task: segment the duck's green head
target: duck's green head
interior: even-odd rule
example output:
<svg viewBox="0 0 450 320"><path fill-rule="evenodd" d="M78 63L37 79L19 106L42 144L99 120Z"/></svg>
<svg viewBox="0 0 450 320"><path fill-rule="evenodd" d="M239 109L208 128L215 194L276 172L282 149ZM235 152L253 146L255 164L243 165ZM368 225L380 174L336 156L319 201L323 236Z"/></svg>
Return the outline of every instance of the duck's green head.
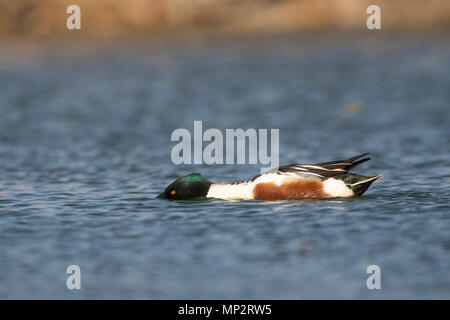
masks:
<svg viewBox="0 0 450 320"><path fill-rule="evenodd" d="M211 184L211 182L207 180L198 173L194 173L181 177L176 180L167 187L164 192L159 195L158 198L172 200L187 200L206 197Z"/></svg>

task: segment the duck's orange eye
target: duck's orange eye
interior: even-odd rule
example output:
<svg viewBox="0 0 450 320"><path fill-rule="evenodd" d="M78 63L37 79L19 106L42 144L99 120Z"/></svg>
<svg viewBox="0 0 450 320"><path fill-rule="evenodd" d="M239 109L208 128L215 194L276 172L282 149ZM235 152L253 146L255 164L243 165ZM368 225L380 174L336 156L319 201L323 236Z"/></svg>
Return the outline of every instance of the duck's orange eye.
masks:
<svg viewBox="0 0 450 320"><path fill-rule="evenodd" d="M174 191L173 189L170 193L173 195L176 193L175 189Z"/></svg>

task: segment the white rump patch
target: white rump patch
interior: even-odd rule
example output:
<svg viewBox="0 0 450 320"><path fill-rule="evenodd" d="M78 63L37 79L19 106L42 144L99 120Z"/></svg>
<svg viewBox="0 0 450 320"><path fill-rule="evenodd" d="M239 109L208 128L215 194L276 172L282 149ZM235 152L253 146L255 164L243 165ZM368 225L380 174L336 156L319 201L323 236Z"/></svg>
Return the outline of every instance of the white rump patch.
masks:
<svg viewBox="0 0 450 320"><path fill-rule="evenodd" d="M345 183L341 180L337 180L333 178L329 178L323 182L324 184L324 191L333 197L349 197L354 195L353 191L345 185Z"/></svg>

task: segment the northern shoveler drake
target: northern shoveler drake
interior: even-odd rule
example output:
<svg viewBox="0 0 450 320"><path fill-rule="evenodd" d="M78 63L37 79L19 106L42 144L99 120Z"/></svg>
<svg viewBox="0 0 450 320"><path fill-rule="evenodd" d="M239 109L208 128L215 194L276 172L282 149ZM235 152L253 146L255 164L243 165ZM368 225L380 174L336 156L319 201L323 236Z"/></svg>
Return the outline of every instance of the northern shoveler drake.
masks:
<svg viewBox="0 0 450 320"><path fill-rule="evenodd" d="M375 180L381 177L381 175L368 177L348 172L353 168L371 159L363 157L369 153L365 153L345 160L340 160L314 164L294 164L282 166L268 172L240 182L220 183L212 183L196 172L179 178L168 186L158 197L163 199L174 200L188 200L210 198L230 200L268 200L317 199L335 197L346 197L362 195Z"/></svg>

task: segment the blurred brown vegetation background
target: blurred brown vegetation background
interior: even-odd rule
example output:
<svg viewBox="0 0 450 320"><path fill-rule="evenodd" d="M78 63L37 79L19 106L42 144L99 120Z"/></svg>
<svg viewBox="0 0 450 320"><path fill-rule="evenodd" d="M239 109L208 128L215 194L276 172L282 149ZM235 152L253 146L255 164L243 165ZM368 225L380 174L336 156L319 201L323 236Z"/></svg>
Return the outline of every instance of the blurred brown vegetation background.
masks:
<svg viewBox="0 0 450 320"><path fill-rule="evenodd" d="M65 35L76 36L112 37L145 34L222 32L227 33L274 33L319 30L365 30L367 16L366 9L371 3L381 6L382 30L410 31L425 30L450 30L450 0L278 0L0 0L0 37L49 37ZM66 7L72 4L80 5L82 31L69 31L66 27Z"/></svg>

